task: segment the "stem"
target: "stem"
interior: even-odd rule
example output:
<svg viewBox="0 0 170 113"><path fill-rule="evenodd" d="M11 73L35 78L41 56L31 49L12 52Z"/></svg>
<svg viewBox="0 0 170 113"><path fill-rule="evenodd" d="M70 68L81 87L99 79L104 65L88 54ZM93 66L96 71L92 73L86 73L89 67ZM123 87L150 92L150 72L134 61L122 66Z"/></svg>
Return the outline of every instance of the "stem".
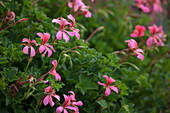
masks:
<svg viewBox="0 0 170 113"><path fill-rule="evenodd" d="M48 57L46 57L45 62L44 60L43 64L40 69L41 70L44 66L48 59Z"/></svg>
<svg viewBox="0 0 170 113"><path fill-rule="evenodd" d="M118 68L117 66L111 73L111 76Z"/></svg>
<svg viewBox="0 0 170 113"><path fill-rule="evenodd" d="M131 54L130 52L128 56L127 56L119 62L120 64L125 61L128 57L130 57L133 52L131 52Z"/></svg>
<svg viewBox="0 0 170 113"><path fill-rule="evenodd" d="M26 74L26 72L28 68L31 61L32 60L29 60L26 67L24 74Z"/></svg>
<svg viewBox="0 0 170 113"><path fill-rule="evenodd" d="M66 51L62 51L60 55L59 56L58 61L57 59L58 64L59 64L61 57L65 52Z"/></svg>
<svg viewBox="0 0 170 113"><path fill-rule="evenodd" d="M121 107L121 109L117 112L120 113L120 111L121 111L123 107Z"/></svg>
<svg viewBox="0 0 170 113"><path fill-rule="evenodd" d="M49 72L48 72L45 74L33 83L32 86L34 86L37 82L42 80L45 76L47 76Z"/></svg>
<svg viewBox="0 0 170 113"><path fill-rule="evenodd" d="M125 51L129 51L129 49L124 49L120 51L116 51L113 53L118 54Z"/></svg>
<svg viewBox="0 0 170 113"><path fill-rule="evenodd" d="M23 99L24 101L24 99L29 93L31 89L31 87L30 87L27 92L28 93L25 93L24 97L20 99L20 100L15 103L14 104L14 105L22 101Z"/></svg>
<svg viewBox="0 0 170 113"><path fill-rule="evenodd" d="M98 33L97 32L102 30L103 28L104 30L104 26L100 26L102 27L98 27L87 39L86 38L85 43L89 42L87 41L90 40L94 34Z"/></svg>

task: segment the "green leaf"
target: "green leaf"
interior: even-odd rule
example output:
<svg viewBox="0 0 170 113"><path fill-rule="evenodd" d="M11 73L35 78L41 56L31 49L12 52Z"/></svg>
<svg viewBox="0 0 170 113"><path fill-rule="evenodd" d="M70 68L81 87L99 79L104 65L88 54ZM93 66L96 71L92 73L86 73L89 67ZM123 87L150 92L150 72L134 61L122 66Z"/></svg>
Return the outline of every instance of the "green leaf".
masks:
<svg viewBox="0 0 170 113"><path fill-rule="evenodd" d="M17 80L18 77L16 75L18 71L19 70L15 67L13 67L9 69L5 67L3 70L5 71L1 72L3 78L4 78L10 81L11 82L15 80Z"/></svg>
<svg viewBox="0 0 170 113"><path fill-rule="evenodd" d="M90 77L89 76L87 77L82 76L84 75L80 75L79 78L79 83L76 84L75 88L79 88L84 96L84 94L85 94L88 89L98 89L98 88L95 83L91 82L92 81Z"/></svg>
<svg viewBox="0 0 170 113"><path fill-rule="evenodd" d="M107 104L106 100L102 99L103 100L97 101L98 105L99 103L103 109L107 108L108 104Z"/></svg>
<svg viewBox="0 0 170 113"><path fill-rule="evenodd" d="M136 70L140 71L140 70L136 65L129 62L124 62L121 64L128 64L135 68Z"/></svg>

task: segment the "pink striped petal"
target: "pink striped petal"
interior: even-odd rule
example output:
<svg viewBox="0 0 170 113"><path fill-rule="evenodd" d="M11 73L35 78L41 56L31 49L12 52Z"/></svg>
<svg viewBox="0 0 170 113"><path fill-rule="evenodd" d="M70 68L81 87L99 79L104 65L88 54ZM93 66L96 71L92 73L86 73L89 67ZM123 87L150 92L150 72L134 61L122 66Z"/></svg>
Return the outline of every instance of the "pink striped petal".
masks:
<svg viewBox="0 0 170 113"><path fill-rule="evenodd" d="M77 101L79 102L75 102L71 103L74 105L81 106L83 105L82 101Z"/></svg>
<svg viewBox="0 0 170 113"><path fill-rule="evenodd" d="M45 46L52 48L51 49L55 52L56 52L53 47L54 46L48 45Z"/></svg>
<svg viewBox="0 0 170 113"><path fill-rule="evenodd" d="M41 37L42 40L44 37L45 36L41 33L37 33L38 36Z"/></svg>
<svg viewBox="0 0 170 113"><path fill-rule="evenodd" d="M51 94L51 95L60 101L60 96L59 95Z"/></svg>
<svg viewBox="0 0 170 113"><path fill-rule="evenodd" d="M24 42L28 42L29 44L30 40L26 38L25 38L21 41Z"/></svg>
<svg viewBox="0 0 170 113"><path fill-rule="evenodd" d="M61 106L60 106L56 109L56 113L61 113L63 111L63 107Z"/></svg>
<svg viewBox="0 0 170 113"><path fill-rule="evenodd" d="M117 94L118 92L118 88L114 86L109 86L109 88L116 92Z"/></svg>
<svg viewBox="0 0 170 113"><path fill-rule="evenodd" d="M105 92L105 96L106 96L110 95L111 91L110 88L106 88Z"/></svg>
<svg viewBox="0 0 170 113"><path fill-rule="evenodd" d="M69 41L69 36L65 33L63 31L63 38L65 39L66 43Z"/></svg>
<svg viewBox="0 0 170 113"><path fill-rule="evenodd" d="M39 48L39 52L41 53L45 50L45 46L43 45L42 44Z"/></svg>
<svg viewBox="0 0 170 113"><path fill-rule="evenodd" d="M29 53L28 50L29 52L29 47L27 46L26 45L23 49L23 53L28 54Z"/></svg>
<svg viewBox="0 0 170 113"><path fill-rule="evenodd" d="M31 46L30 45L31 49L31 53L30 56L33 57L35 56L35 49Z"/></svg>
<svg viewBox="0 0 170 113"><path fill-rule="evenodd" d="M106 84L102 83L98 81L98 84L103 86L106 87Z"/></svg>
<svg viewBox="0 0 170 113"><path fill-rule="evenodd" d="M38 46L37 42L34 40L32 40L31 43L33 43L37 46Z"/></svg>
<svg viewBox="0 0 170 113"><path fill-rule="evenodd" d="M43 104L46 106L48 104L49 100L49 95L47 95L43 100Z"/></svg>
<svg viewBox="0 0 170 113"><path fill-rule="evenodd" d="M54 106L55 102L54 104L53 100L51 96L49 96L49 102L51 107Z"/></svg>
<svg viewBox="0 0 170 113"><path fill-rule="evenodd" d="M60 40L62 39L62 36L63 32L62 31L58 31L56 35L57 39Z"/></svg>

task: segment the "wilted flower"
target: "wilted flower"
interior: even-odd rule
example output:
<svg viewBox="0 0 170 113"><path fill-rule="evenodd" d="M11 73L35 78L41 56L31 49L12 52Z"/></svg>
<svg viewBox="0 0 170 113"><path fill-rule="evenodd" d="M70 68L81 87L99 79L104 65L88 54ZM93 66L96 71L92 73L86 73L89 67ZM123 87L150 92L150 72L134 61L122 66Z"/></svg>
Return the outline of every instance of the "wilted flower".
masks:
<svg viewBox="0 0 170 113"><path fill-rule="evenodd" d="M116 81L117 80L115 80L110 77L110 78L106 75L102 76L105 77L107 82L107 84L102 83L98 81L98 84L104 86L106 88L105 92L105 96L106 96L110 95L111 91L110 89L111 89L117 93L118 93L118 88L114 86L110 86L112 83Z"/></svg>
<svg viewBox="0 0 170 113"><path fill-rule="evenodd" d="M50 35L49 33L44 33L44 35L41 33L37 33L38 37L39 35L43 41L41 46L39 48L39 52L42 53L45 49L45 51L42 56L43 58L48 51L48 56L49 58L52 54L52 53L51 48L53 51L54 52L56 51L52 48L54 47L47 43L48 39L49 41ZM51 49L49 49L50 47Z"/></svg>
<svg viewBox="0 0 170 113"><path fill-rule="evenodd" d="M55 92L51 87L52 86L47 86L49 87L45 88L45 93L48 95L44 98L43 102L45 106L49 103L51 107L54 106L55 103L53 101L52 96L59 100L60 100L60 96L56 95Z"/></svg>
<svg viewBox="0 0 170 113"><path fill-rule="evenodd" d="M35 50L32 46L32 43L34 43L37 47L38 45L35 40L30 41L32 40L25 38L21 41L23 42L27 42L28 43L23 45L27 45L23 48L23 52L26 54L29 54L29 47L31 51L30 56L30 57L34 57L35 55Z"/></svg>

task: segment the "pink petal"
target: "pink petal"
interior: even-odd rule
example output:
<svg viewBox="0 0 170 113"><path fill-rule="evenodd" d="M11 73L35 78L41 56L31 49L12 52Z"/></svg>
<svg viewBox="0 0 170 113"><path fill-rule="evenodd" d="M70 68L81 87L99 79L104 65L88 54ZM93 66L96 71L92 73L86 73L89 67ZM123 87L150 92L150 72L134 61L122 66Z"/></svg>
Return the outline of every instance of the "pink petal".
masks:
<svg viewBox="0 0 170 113"><path fill-rule="evenodd" d="M68 7L71 8L72 8L72 3L70 2L68 2Z"/></svg>
<svg viewBox="0 0 170 113"><path fill-rule="evenodd" d="M136 49L137 52L140 52L144 54L143 50L141 49Z"/></svg>
<svg viewBox="0 0 170 113"><path fill-rule="evenodd" d="M107 82L107 85L109 85L117 80L114 80L114 79L110 77Z"/></svg>
<svg viewBox="0 0 170 113"><path fill-rule="evenodd" d="M106 88L105 92L105 96L106 96L110 95L111 91L109 88Z"/></svg>
<svg viewBox="0 0 170 113"><path fill-rule="evenodd" d="M98 84L103 86L106 87L106 85L105 84L98 81Z"/></svg>
<svg viewBox="0 0 170 113"><path fill-rule="evenodd" d="M70 13L67 17L71 20L73 21L73 22L70 27L73 27L75 24L75 19Z"/></svg>
<svg viewBox="0 0 170 113"><path fill-rule="evenodd" d="M54 46L48 45L45 46L52 48L51 49L55 52L56 52L53 47Z"/></svg>
<svg viewBox="0 0 170 113"><path fill-rule="evenodd" d="M29 44L30 40L26 38L25 38L21 41L24 42L28 42Z"/></svg>
<svg viewBox="0 0 170 113"><path fill-rule="evenodd" d="M65 32L69 34L71 36L72 36L76 35L76 32L70 32L65 30Z"/></svg>
<svg viewBox="0 0 170 113"><path fill-rule="evenodd" d="M55 102L54 104L53 100L51 96L49 96L49 102L51 107L54 106Z"/></svg>
<svg viewBox="0 0 170 113"><path fill-rule="evenodd" d="M137 58L141 59L143 62L144 57L141 53L137 53Z"/></svg>
<svg viewBox="0 0 170 113"><path fill-rule="evenodd" d="M54 23L55 21L55 23L60 25L61 26L62 25L62 21L58 19L53 19L52 22Z"/></svg>
<svg viewBox="0 0 170 113"><path fill-rule="evenodd" d="M43 100L44 105L46 106L48 104L49 100L49 95L47 95Z"/></svg>
<svg viewBox="0 0 170 113"><path fill-rule="evenodd" d="M54 66L54 70L57 66L57 60L53 60L52 63Z"/></svg>
<svg viewBox="0 0 170 113"><path fill-rule="evenodd" d="M138 37L138 33L135 29L132 34L129 35L132 37Z"/></svg>
<svg viewBox="0 0 170 113"><path fill-rule="evenodd" d="M118 95L118 88L114 86L109 86L109 88L116 92Z"/></svg>
<svg viewBox="0 0 170 113"><path fill-rule="evenodd" d="M62 39L62 36L63 32L59 31L58 31L56 35L57 39L60 40Z"/></svg>
<svg viewBox="0 0 170 113"><path fill-rule="evenodd" d="M62 106L69 106L71 103L69 96L68 96L64 94L63 94L65 101L64 105Z"/></svg>
<svg viewBox="0 0 170 113"><path fill-rule="evenodd" d="M77 101L79 102L73 102L73 105L82 106L83 105L82 101Z"/></svg>
<svg viewBox="0 0 170 113"><path fill-rule="evenodd" d="M30 56L33 57L35 56L35 49L31 46L30 45L31 49L31 53Z"/></svg>
<svg viewBox="0 0 170 113"><path fill-rule="evenodd" d="M76 107L68 106L64 108L72 110L76 111L77 110Z"/></svg>
<svg viewBox="0 0 170 113"><path fill-rule="evenodd" d="M63 111L63 107L61 106L60 106L56 109L56 113L61 113Z"/></svg>
<svg viewBox="0 0 170 113"><path fill-rule="evenodd" d="M66 109L64 109L64 113L68 113Z"/></svg>
<svg viewBox="0 0 170 113"><path fill-rule="evenodd" d="M48 87L44 89L46 93L50 92L51 88L51 86L48 86Z"/></svg>
<svg viewBox="0 0 170 113"><path fill-rule="evenodd" d="M60 101L60 96L59 95L51 94L51 95Z"/></svg>
<svg viewBox="0 0 170 113"><path fill-rule="evenodd" d="M145 13L149 13L150 11L151 10L147 7L141 4L139 6Z"/></svg>
<svg viewBox="0 0 170 113"><path fill-rule="evenodd" d="M39 52L42 53L45 49L44 45L41 45L39 48Z"/></svg>
<svg viewBox="0 0 170 113"><path fill-rule="evenodd" d="M63 31L63 38L65 39L66 43L69 41L69 36L65 33Z"/></svg>
<svg viewBox="0 0 170 113"><path fill-rule="evenodd" d="M69 96L72 101L76 101L75 97L75 93L73 91L69 91L68 93L72 93L73 94Z"/></svg>
<svg viewBox="0 0 170 113"><path fill-rule="evenodd" d="M34 43L37 47L38 45L35 40L32 40L31 43Z"/></svg>
<svg viewBox="0 0 170 113"><path fill-rule="evenodd" d="M52 54L52 51L48 48L46 48L46 51L48 51L48 56L49 58Z"/></svg>
<svg viewBox="0 0 170 113"><path fill-rule="evenodd" d="M47 49L46 49L42 56L43 58L47 52Z"/></svg>
<svg viewBox="0 0 170 113"><path fill-rule="evenodd" d="M45 36L41 33L37 33L38 36L41 37L42 40L44 37Z"/></svg>
<svg viewBox="0 0 170 113"><path fill-rule="evenodd" d="M149 37L146 42L146 43L149 48L152 44L152 42L153 38L151 37Z"/></svg>
<svg viewBox="0 0 170 113"><path fill-rule="evenodd" d="M28 54L29 53L28 50L29 52L29 47L27 46L26 45L23 49L23 53Z"/></svg>

